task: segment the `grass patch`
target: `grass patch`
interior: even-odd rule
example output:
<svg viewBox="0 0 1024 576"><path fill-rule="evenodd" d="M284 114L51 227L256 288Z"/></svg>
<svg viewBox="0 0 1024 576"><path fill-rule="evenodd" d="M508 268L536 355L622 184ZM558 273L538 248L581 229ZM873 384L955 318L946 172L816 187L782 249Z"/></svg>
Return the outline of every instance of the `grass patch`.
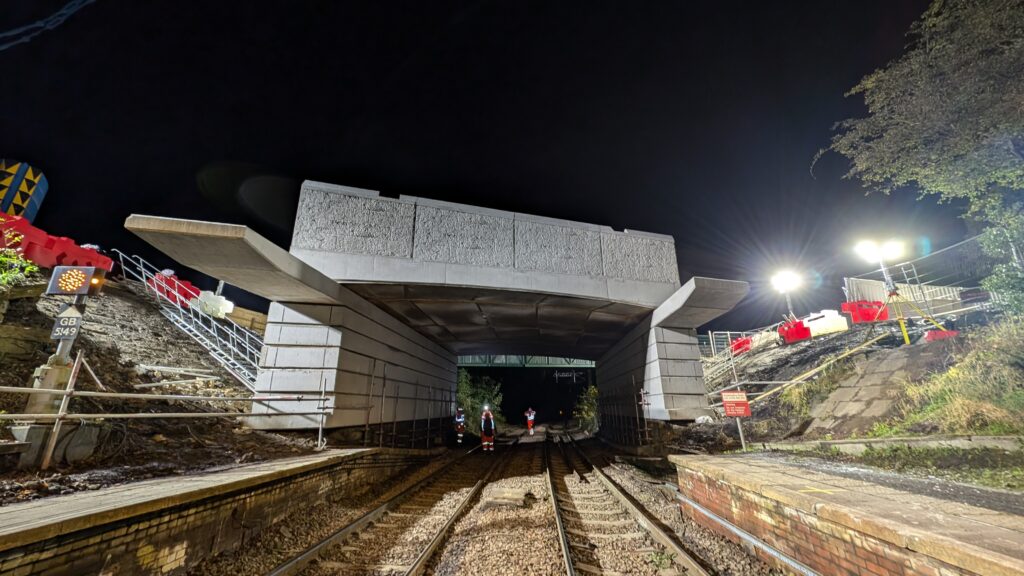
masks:
<svg viewBox="0 0 1024 576"><path fill-rule="evenodd" d="M780 402L783 408L789 411L789 416L799 420L809 418L811 409L816 405L826 399L852 371L852 365L848 360L833 365L824 371L815 379L791 386L780 393Z"/></svg>
<svg viewBox="0 0 1024 576"><path fill-rule="evenodd" d="M998 323L984 328L969 337L965 351L947 371L934 374L920 382L909 385L899 406L900 416L892 421L874 425L868 436L879 437L909 434L936 433L994 435L1024 435L1024 318L1008 316Z"/></svg>
<svg viewBox="0 0 1024 576"><path fill-rule="evenodd" d="M818 454L829 459L855 463L916 475L930 476L979 485L1024 492L1024 452L1019 450L1011 452L993 448L971 449L945 448L914 448L905 445L881 448L870 448L860 455L853 456L831 451Z"/></svg>

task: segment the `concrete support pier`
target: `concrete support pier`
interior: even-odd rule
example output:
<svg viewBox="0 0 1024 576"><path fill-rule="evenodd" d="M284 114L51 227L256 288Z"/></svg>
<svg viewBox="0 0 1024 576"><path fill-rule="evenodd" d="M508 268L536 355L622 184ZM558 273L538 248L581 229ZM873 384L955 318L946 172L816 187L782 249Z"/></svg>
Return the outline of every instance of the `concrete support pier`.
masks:
<svg viewBox="0 0 1024 576"><path fill-rule="evenodd" d="M323 386L331 413L324 422L328 428L374 426L387 422L420 420L453 413L457 361L453 354L352 293L343 289L344 305L271 304L257 384L257 392L318 395ZM282 415L252 421L254 427L268 429L316 427L319 417ZM252 411L260 413L315 411L319 400L283 402L266 406L255 404Z"/></svg>

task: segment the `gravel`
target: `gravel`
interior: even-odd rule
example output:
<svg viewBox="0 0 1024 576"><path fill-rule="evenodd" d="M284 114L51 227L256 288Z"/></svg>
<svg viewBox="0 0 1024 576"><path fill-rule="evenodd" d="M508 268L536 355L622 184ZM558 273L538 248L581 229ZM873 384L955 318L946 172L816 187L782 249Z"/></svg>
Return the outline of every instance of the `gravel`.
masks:
<svg viewBox="0 0 1024 576"><path fill-rule="evenodd" d="M571 446L562 446L571 467L555 448L550 459L563 519L570 542L570 555L578 570L586 567L629 574L666 575L680 573L672 567L665 548L652 540L648 534L600 481Z"/></svg>
<svg viewBox="0 0 1024 576"><path fill-rule="evenodd" d="M325 505L297 506L295 511L285 519L265 529L238 549L209 558L189 571L189 575L208 576L223 576L243 574L264 574L297 555L335 531L345 526L435 471L447 465L458 452L454 452L442 457L437 458L424 465L412 465L387 481L364 486L365 491L347 491Z"/></svg>
<svg viewBox="0 0 1024 576"><path fill-rule="evenodd" d="M686 548L711 572L723 576L774 576L783 574L747 553L745 549L731 541L714 533L681 514L674 492L666 486L666 481L675 482L675 478L657 478L629 464L617 463L613 465L602 466L602 470L622 488L675 533ZM600 447L591 444L594 453L605 452ZM595 463L602 461L602 456L591 457Z"/></svg>
<svg viewBox="0 0 1024 576"><path fill-rule="evenodd" d="M509 451L490 483L483 490L478 502L455 526L444 546L436 553L428 573L438 576L454 576L462 574L507 574L512 566L518 574L558 574L562 569L559 541L545 476L543 434L532 437L524 437L523 442Z"/></svg>
<svg viewBox="0 0 1024 576"><path fill-rule="evenodd" d="M499 455L477 451L453 465L435 481L431 482L377 522L343 544L334 546L328 550L303 573L308 575L375 574L382 575L401 574L413 563L439 529L452 515L469 494L477 481L483 477Z"/></svg>

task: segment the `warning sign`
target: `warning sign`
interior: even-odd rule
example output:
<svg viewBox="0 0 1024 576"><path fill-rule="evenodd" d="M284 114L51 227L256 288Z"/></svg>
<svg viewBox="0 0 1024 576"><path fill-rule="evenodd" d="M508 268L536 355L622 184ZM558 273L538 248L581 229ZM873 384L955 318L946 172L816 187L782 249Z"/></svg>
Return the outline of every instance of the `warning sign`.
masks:
<svg viewBox="0 0 1024 576"><path fill-rule="evenodd" d="M721 394L726 417L747 417L751 416L750 406L745 393L741 391L724 391Z"/></svg>

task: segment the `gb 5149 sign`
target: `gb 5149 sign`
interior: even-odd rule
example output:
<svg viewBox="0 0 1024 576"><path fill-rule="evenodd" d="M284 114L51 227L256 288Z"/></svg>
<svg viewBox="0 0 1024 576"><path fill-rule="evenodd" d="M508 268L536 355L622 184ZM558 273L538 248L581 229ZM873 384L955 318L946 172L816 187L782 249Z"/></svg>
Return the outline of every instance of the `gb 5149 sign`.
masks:
<svg viewBox="0 0 1024 576"><path fill-rule="evenodd" d="M72 340L77 337L82 317L81 312L76 308L72 306L68 306L56 316L54 325L50 337L54 340Z"/></svg>

